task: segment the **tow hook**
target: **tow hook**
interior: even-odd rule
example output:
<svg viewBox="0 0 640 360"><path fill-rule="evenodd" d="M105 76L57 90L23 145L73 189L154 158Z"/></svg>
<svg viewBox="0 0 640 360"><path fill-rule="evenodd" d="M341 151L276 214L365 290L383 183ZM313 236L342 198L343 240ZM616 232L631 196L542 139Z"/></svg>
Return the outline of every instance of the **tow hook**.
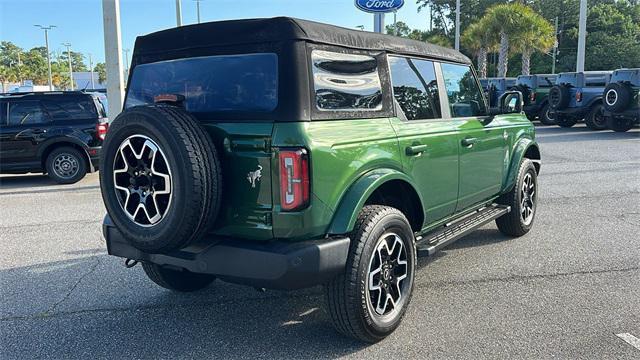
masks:
<svg viewBox="0 0 640 360"><path fill-rule="evenodd" d="M127 258L124 262L125 267L127 268L131 268L137 265L139 261Z"/></svg>

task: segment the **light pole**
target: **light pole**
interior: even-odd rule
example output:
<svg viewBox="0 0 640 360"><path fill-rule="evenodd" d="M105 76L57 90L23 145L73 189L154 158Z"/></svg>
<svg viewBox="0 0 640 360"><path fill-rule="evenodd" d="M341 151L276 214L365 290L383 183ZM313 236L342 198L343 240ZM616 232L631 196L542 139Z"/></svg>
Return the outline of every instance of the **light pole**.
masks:
<svg viewBox="0 0 640 360"><path fill-rule="evenodd" d="M88 53L88 56L90 68L90 78L91 86L92 90L95 89L93 72L93 68L92 57L91 53Z"/></svg>
<svg viewBox="0 0 640 360"><path fill-rule="evenodd" d="M71 45L71 43L63 43L61 44L67 48L67 51L68 61L70 80L70 88L73 92L74 88L74 85L72 68L71 53L71 49L70 51Z"/></svg>
<svg viewBox="0 0 640 360"><path fill-rule="evenodd" d="M197 16L197 23L199 23L201 22L200 13L200 2L203 0L193 0L196 2Z"/></svg>
<svg viewBox="0 0 640 360"><path fill-rule="evenodd" d="M579 30L578 37L577 61L576 66L576 71L580 72L584 71L585 57L586 30L587 10L587 0L580 0Z"/></svg>
<svg viewBox="0 0 640 360"><path fill-rule="evenodd" d="M460 45L460 9L460 0L456 0L456 12L455 17L456 21L455 28L455 41L454 48L459 51Z"/></svg>
<svg viewBox="0 0 640 360"><path fill-rule="evenodd" d="M124 54L125 58L125 64L124 62L125 68L125 82L126 82L128 78L129 68L129 60L128 54L130 50L131 49L123 49Z"/></svg>
<svg viewBox="0 0 640 360"><path fill-rule="evenodd" d="M48 30L52 30L50 29L57 27L54 25L44 26L35 24L37 25L33 25L35 26L43 30L44 30L45 38L45 42L47 54L48 70L48 79L49 91L53 91L52 78L51 63L49 47L48 38Z"/></svg>
<svg viewBox="0 0 640 360"><path fill-rule="evenodd" d="M178 27L182 26L182 17L181 4L181 0L176 0L176 6L175 4L176 10L176 19L177 25Z"/></svg>
<svg viewBox="0 0 640 360"><path fill-rule="evenodd" d="M555 74L556 60L558 45L558 17L556 17L555 20L554 42L552 57L552 74Z"/></svg>

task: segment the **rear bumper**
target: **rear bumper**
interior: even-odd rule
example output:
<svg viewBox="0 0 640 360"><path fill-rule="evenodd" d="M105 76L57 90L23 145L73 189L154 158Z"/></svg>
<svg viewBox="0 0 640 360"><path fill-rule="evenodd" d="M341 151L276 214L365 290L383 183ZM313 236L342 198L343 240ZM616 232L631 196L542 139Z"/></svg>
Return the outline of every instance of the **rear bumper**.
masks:
<svg viewBox="0 0 640 360"><path fill-rule="evenodd" d="M99 170L99 162L101 151L101 147L88 147L89 148L86 148L87 155L88 155L91 169L91 173Z"/></svg>
<svg viewBox="0 0 640 360"><path fill-rule="evenodd" d="M575 107L573 108L566 108L554 111L555 114L568 116L576 118L580 118L580 119L585 117L589 109L589 107Z"/></svg>
<svg viewBox="0 0 640 360"><path fill-rule="evenodd" d="M165 254L154 254L143 252L128 244L107 215L103 223L103 231L109 255L187 269L192 272L212 274L225 281L263 288L293 290L322 284L343 272L346 264L350 241L348 237L342 237L296 242L272 241L266 243L231 239L215 239L210 245L186 248Z"/></svg>

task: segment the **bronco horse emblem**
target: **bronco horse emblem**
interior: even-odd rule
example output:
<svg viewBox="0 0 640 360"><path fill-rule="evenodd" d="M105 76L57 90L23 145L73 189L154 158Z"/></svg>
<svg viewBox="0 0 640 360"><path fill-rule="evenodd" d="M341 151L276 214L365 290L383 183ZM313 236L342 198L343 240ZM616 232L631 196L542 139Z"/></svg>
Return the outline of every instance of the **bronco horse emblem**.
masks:
<svg viewBox="0 0 640 360"><path fill-rule="evenodd" d="M247 180L251 183L251 187L254 188L255 188L256 181L259 181L261 178L261 174L262 166L260 165L258 165L258 169L256 171L252 171L247 174Z"/></svg>

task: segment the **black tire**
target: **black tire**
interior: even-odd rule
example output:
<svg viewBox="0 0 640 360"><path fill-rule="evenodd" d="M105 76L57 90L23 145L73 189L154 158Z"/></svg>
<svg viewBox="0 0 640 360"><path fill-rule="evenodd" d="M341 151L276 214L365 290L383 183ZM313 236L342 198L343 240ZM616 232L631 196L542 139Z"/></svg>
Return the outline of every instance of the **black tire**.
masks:
<svg viewBox="0 0 640 360"><path fill-rule="evenodd" d="M521 84L512 87L510 90L520 91L522 94L523 98L523 102L525 106L530 105L531 101L530 97L531 95L531 91L528 86Z"/></svg>
<svg viewBox="0 0 640 360"><path fill-rule="evenodd" d="M620 112L625 110L629 104L632 98L632 92L630 88L625 84L615 82L607 85L603 92L603 101L604 107L607 111L614 112Z"/></svg>
<svg viewBox="0 0 640 360"><path fill-rule="evenodd" d="M634 121L631 119L626 118L608 117L607 120L607 128L612 130L616 132L626 132L630 130L634 125Z"/></svg>
<svg viewBox="0 0 640 360"><path fill-rule="evenodd" d="M372 205L365 206L359 215L354 231L350 234L351 244L345 272L329 282L325 287L329 313L336 329L343 334L368 343L380 341L393 332L399 325L410 301L413 288L416 259L416 254L413 232L405 216L397 209L385 206ZM394 270L380 271L377 286L382 286L379 291L369 289L369 275L371 269L381 257L375 256L378 248L382 249L382 242L387 240L391 233L398 235L405 251L407 265L401 265L407 276L400 284L400 295L396 300L400 304L392 311L386 314L386 305L392 302L385 302L385 307L381 316L374 307L372 297L381 298L385 291L393 287L381 285ZM383 270L385 265L380 263L378 268ZM395 249L396 242L392 245ZM391 275L391 281L395 280Z"/></svg>
<svg viewBox="0 0 640 360"><path fill-rule="evenodd" d="M551 114L551 108L548 102L542 108L539 113L539 119L542 124L547 126L556 124L556 115Z"/></svg>
<svg viewBox="0 0 640 360"><path fill-rule="evenodd" d="M592 130L602 130L607 129L607 121L604 115L604 108L603 104L599 103L592 106L589 112L585 118L585 124Z"/></svg>
<svg viewBox="0 0 640 360"><path fill-rule="evenodd" d="M146 252L159 253L184 247L196 241L209 230L218 215L221 197L221 170L216 149L210 137L194 118L181 108L165 105L150 105L130 108L121 113L111 124L108 135L103 145L100 169L100 178L103 201L114 224L131 245ZM165 185L172 192L164 201L164 211L160 220L155 223L144 224L125 210L123 195L115 189L114 167L118 160L119 148L130 138L148 139L158 147L166 166L165 174L169 174L170 185ZM132 201L138 200L142 203L140 194ZM128 170L124 175L134 178Z"/></svg>
<svg viewBox="0 0 640 360"><path fill-rule="evenodd" d="M568 117L560 115L556 113L556 124L561 127L565 128L569 128L574 126L578 121L576 118Z"/></svg>
<svg viewBox="0 0 640 360"><path fill-rule="evenodd" d="M570 92L568 87L563 85L554 85L550 90L548 96L548 101L553 110L558 110L566 108L569 104L570 98Z"/></svg>
<svg viewBox="0 0 640 360"><path fill-rule="evenodd" d="M173 291L184 292L190 292L200 290L210 285L216 278L212 275L195 273L185 270L172 269L151 263L143 262L142 266L147 276L155 283L160 286Z"/></svg>
<svg viewBox="0 0 640 360"><path fill-rule="evenodd" d="M86 157L83 153L76 149L71 147L61 147L53 150L47 157L45 161L45 167L48 175L51 179L60 184L71 184L79 181L86 176L88 165Z"/></svg>
<svg viewBox="0 0 640 360"><path fill-rule="evenodd" d="M537 205L537 174L533 163L531 160L524 158L519 169L515 185L509 192L502 195L497 201L499 204L506 205L511 207L511 211L497 219L496 222L499 231L506 235L517 237L521 236L529 232L534 223ZM533 191L532 196L524 195L523 188L525 183L529 184L527 178L531 180L530 184L533 184ZM523 218L524 210L523 204L530 206L531 210L531 217ZM523 195L526 201L523 203Z"/></svg>

